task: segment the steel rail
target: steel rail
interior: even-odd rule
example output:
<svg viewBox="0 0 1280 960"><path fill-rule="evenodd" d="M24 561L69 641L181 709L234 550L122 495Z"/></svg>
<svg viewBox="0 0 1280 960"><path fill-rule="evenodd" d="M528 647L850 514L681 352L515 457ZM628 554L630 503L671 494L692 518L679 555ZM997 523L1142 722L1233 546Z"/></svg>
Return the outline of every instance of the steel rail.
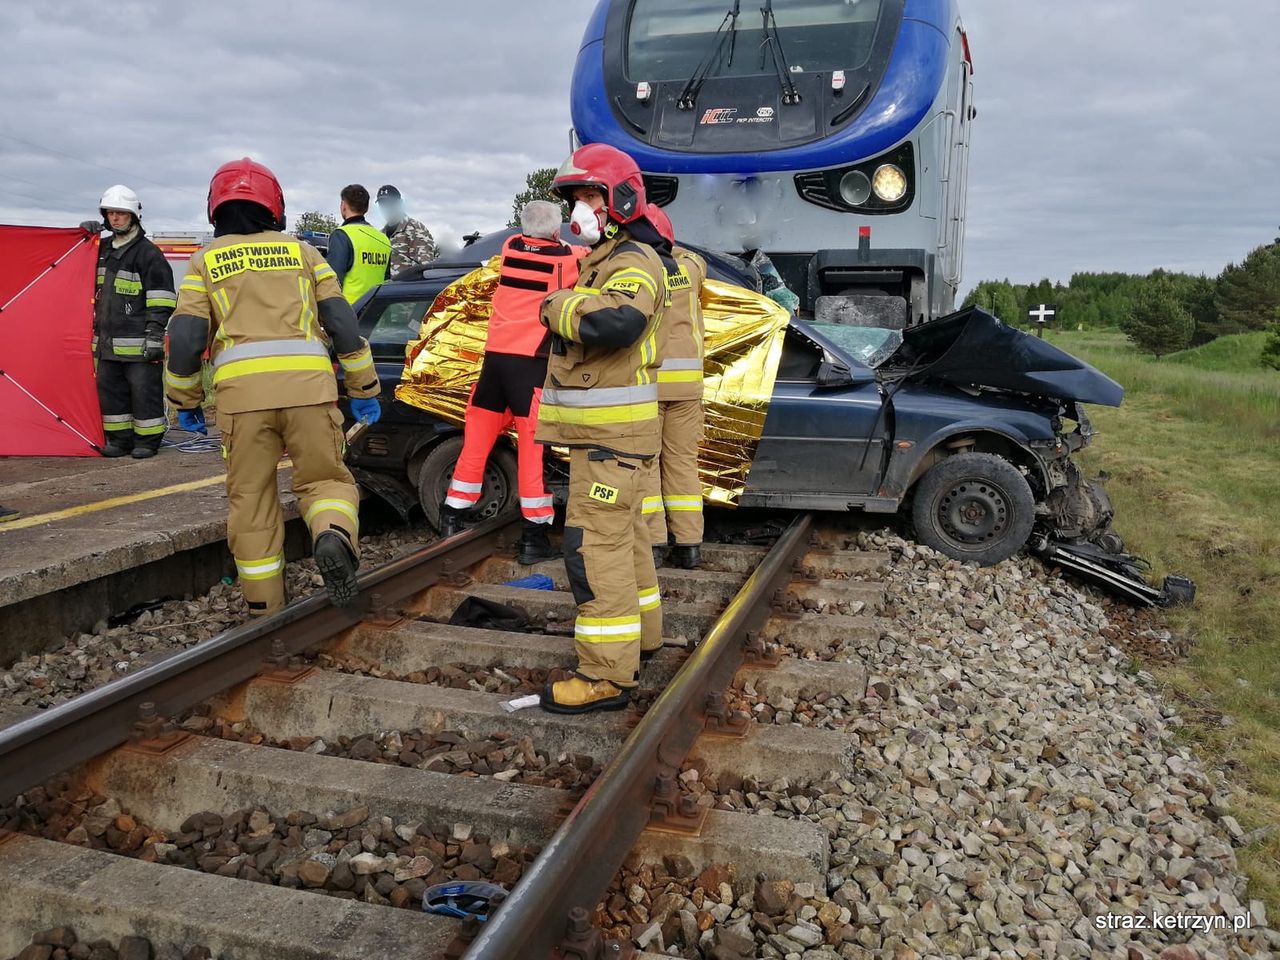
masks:
<svg viewBox="0 0 1280 960"><path fill-rule="evenodd" d="M494 915L481 928L463 956L465 960L519 960L574 957L586 960L625 953L616 944L608 951L587 919L651 818L650 804L659 775L677 770L704 726L708 698L724 691L744 661L746 636L766 622L773 593L789 579L793 563L807 548L812 517L805 513L791 523L637 726L619 752L590 787Z"/></svg>
<svg viewBox="0 0 1280 960"><path fill-rule="evenodd" d="M0 803L128 741L134 735L142 704L150 702L161 717L174 717L206 700L261 673L272 655L295 656L363 621L371 611L399 603L437 583L442 576L490 556L511 522L491 521L444 541L438 541L358 576L362 600L348 608L333 607L323 592L292 604L273 614L231 629L150 666L0 731Z"/></svg>

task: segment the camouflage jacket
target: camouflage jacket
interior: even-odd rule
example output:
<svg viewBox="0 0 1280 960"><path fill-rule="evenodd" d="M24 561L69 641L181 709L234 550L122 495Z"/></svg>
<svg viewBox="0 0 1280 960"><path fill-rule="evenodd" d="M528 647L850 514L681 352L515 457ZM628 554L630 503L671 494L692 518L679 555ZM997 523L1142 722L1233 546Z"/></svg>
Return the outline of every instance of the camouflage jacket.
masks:
<svg viewBox="0 0 1280 960"><path fill-rule="evenodd" d="M437 248L431 232L418 220L407 217L394 228L383 228L391 243L390 276L393 278L403 271L428 262L436 258Z"/></svg>

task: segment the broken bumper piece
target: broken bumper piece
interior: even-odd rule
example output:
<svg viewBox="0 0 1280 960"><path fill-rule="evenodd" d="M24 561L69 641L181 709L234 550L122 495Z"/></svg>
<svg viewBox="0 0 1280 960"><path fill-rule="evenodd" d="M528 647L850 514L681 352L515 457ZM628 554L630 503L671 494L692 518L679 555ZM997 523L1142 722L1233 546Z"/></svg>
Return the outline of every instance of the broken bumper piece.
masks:
<svg viewBox="0 0 1280 960"><path fill-rule="evenodd" d="M1064 570L1089 583L1137 605L1165 608L1193 603L1196 591L1195 583L1186 577L1175 575L1166 576L1160 589L1151 586L1141 574L1142 561L1129 554L1112 554L1090 544L1071 544L1055 541L1047 537L1039 537L1030 544L1032 552L1043 561Z"/></svg>

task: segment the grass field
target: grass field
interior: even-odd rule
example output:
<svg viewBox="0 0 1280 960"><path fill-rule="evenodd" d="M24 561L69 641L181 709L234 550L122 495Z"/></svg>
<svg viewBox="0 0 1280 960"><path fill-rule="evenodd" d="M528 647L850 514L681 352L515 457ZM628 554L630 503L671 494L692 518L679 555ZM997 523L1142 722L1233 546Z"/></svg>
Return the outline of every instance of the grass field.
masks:
<svg viewBox="0 0 1280 960"><path fill-rule="evenodd" d="M1117 526L1133 551L1154 561L1157 575L1180 571L1196 580L1200 591L1195 606L1170 614L1171 626L1196 641L1188 659L1155 671L1181 704L1189 735L1206 761L1223 765L1236 789L1232 810L1247 830L1280 825L1280 373L1245 364L1261 348L1261 335L1234 337L1157 361L1138 354L1118 331L1051 334L1052 341L1124 384L1128 394L1121 409L1090 408L1100 435L1084 459L1088 470L1109 472L1108 490L1117 508ZM1280 915L1280 834L1279 830L1240 850L1240 861L1250 877L1252 895L1265 899L1271 916Z"/></svg>

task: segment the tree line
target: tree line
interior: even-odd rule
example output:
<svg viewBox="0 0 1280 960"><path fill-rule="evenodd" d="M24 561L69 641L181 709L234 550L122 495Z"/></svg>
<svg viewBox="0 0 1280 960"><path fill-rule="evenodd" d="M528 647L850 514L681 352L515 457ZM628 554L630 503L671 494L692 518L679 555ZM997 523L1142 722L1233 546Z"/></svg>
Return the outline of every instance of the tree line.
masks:
<svg viewBox="0 0 1280 960"><path fill-rule="evenodd" d="M979 306L1012 326L1031 327L1028 312L1043 303L1058 306L1057 325L1071 329L1120 328L1139 348L1158 357L1230 334L1269 330L1263 357L1264 362L1280 370L1280 240L1254 248L1239 264L1231 263L1215 278L1158 269L1146 275L1084 272L1074 274L1066 285L1045 279L1033 284L1016 284L1006 280L983 280L967 295L963 306Z"/></svg>

